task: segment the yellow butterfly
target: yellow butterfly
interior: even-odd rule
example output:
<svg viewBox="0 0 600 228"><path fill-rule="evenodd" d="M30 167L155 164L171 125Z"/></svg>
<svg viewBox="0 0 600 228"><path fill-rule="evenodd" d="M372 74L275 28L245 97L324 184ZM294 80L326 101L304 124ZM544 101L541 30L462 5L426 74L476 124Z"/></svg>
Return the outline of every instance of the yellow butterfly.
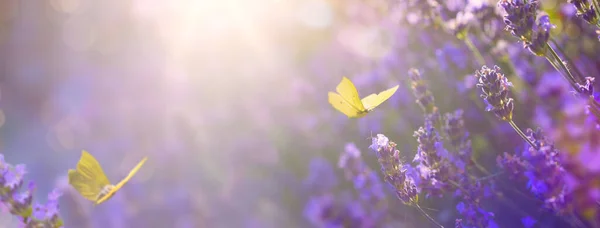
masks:
<svg viewBox="0 0 600 228"><path fill-rule="evenodd" d="M336 88L337 93L331 92L328 93L329 103L336 109L350 118L359 118L364 116L378 106L391 97L395 93L399 86L399 85L384 91L378 94L372 94L365 97L361 100L357 90L353 83L348 78L344 77L343 78Z"/></svg>
<svg viewBox="0 0 600 228"><path fill-rule="evenodd" d="M96 159L92 155L85 151L82 151L81 157L77 165L76 170L70 169L68 173L69 184L75 188L84 198L94 202L95 205L102 203L111 198L124 184L128 182L147 160L145 156L129 173L125 178L116 185L112 185L104 173L102 168Z"/></svg>

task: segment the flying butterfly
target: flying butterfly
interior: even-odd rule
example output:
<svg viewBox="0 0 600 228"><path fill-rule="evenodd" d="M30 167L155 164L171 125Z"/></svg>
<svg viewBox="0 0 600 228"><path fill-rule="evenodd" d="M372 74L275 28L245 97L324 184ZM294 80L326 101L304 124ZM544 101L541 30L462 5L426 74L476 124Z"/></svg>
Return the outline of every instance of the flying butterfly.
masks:
<svg viewBox="0 0 600 228"><path fill-rule="evenodd" d="M329 103L337 110L341 112L350 118L359 118L364 116L375 108L391 97L395 93L399 86L399 84L378 94L372 94L360 99L357 89L351 81L347 78L343 77L342 81L337 85L336 89L337 93L329 92L328 95Z"/></svg>
<svg viewBox="0 0 600 228"><path fill-rule="evenodd" d="M116 185L112 185L106 176L102 168L96 159L92 155L85 151L82 151L81 157L77 165L76 169L69 169L68 174L69 184L75 188L84 198L94 202L94 206L100 204L111 198L117 191L135 175L146 161L148 157L145 157L131 170L127 176Z"/></svg>

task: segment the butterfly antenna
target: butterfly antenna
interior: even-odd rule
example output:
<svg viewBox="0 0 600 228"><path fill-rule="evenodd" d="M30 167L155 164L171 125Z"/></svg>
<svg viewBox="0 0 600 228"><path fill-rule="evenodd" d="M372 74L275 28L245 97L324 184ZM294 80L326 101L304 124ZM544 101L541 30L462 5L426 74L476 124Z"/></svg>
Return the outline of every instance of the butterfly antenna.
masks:
<svg viewBox="0 0 600 228"><path fill-rule="evenodd" d="M416 203L415 204L416 208L428 219L437 226L441 228L443 228L445 227L440 224L434 219L430 216Z"/></svg>

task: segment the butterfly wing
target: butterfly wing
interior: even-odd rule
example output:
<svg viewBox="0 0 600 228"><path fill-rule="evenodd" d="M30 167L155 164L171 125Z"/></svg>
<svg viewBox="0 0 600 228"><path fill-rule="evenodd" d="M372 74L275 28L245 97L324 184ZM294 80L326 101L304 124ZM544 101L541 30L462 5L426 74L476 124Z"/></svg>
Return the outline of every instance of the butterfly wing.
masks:
<svg viewBox="0 0 600 228"><path fill-rule="evenodd" d="M366 110L370 111L384 102L392 96L397 90L399 86L400 85L398 85L394 87L379 93L380 94L372 94L362 99L361 101L364 106Z"/></svg>
<svg viewBox="0 0 600 228"><path fill-rule="evenodd" d="M118 190L136 174L146 161L148 157L144 157L129 173L127 176L116 185L115 186L114 191Z"/></svg>
<svg viewBox="0 0 600 228"><path fill-rule="evenodd" d="M338 94L331 92L330 91L328 95L329 97L329 103L337 110L341 112L350 118L360 117L362 113L353 106L348 103Z"/></svg>
<svg viewBox="0 0 600 228"><path fill-rule="evenodd" d="M361 112L366 111L361 101L357 90L353 83L347 78L343 77L342 81L340 82L336 88L337 93L349 104L352 106L357 110Z"/></svg>
<svg viewBox="0 0 600 228"><path fill-rule="evenodd" d="M144 157L129 173L127 176L116 185L112 188L110 190L107 194L104 195L95 202L96 205L100 204L111 198L117 191L135 175L146 161L148 157Z"/></svg>
<svg viewBox="0 0 600 228"><path fill-rule="evenodd" d="M68 171L68 175L69 183L72 186L85 198L92 201L95 201L99 194L106 185L111 185L108 179L105 175L100 165L93 156L85 151L82 151L82 155L79 161L75 170L72 169Z"/></svg>

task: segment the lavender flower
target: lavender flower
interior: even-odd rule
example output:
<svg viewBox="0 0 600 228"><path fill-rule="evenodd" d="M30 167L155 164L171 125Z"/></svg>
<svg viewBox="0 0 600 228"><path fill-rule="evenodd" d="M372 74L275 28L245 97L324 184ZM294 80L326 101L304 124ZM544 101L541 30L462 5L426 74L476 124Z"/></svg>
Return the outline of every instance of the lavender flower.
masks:
<svg viewBox="0 0 600 228"><path fill-rule="evenodd" d="M592 4L587 0L568 0L569 3L573 4L577 11L577 16L581 17L582 18L589 23L593 25L598 25L599 21L600 22L597 14L594 5Z"/></svg>
<svg viewBox="0 0 600 228"><path fill-rule="evenodd" d="M525 41L524 46L531 52L536 55L541 56L545 56L548 49L547 47L547 43L549 39L550 35L550 29L554 28L554 25L551 24L548 16L545 15L540 17L535 25L532 29L532 33L531 40Z"/></svg>
<svg viewBox="0 0 600 228"><path fill-rule="evenodd" d="M436 17L438 17L440 9L440 4L435 0L409 0L405 1L400 1L405 11L408 15L406 19L410 23L414 24L421 23L427 26L432 24L435 20Z"/></svg>
<svg viewBox="0 0 600 228"><path fill-rule="evenodd" d="M568 201L568 190L565 182L566 172L561 163L558 150L555 148L554 144L543 135L541 129L537 128L536 132L528 128L527 133L531 141L538 146L539 149L531 147L523 153L523 158L528 161L531 166L524 174L529 180L528 185L534 194L541 197L545 202L548 208L552 209L557 212L564 212L567 207Z"/></svg>
<svg viewBox="0 0 600 228"><path fill-rule="evenodd" d="M465 228L470 227L498 227L494 220L494 213L487 211L481 207L481 203L484 197L489 196L491 191L490 187L483 184L479 181L472 184L466 182L463 188L456 191L455 195L463 200L456 205L456 210L464 217L457 222L456 227L461 227Z"/></svg>
<svg viewBox="0 0 600 228"><path fill-rule="evenodd" d="M446 135L450 143L453 147L455 151L456 155L454 161L455 165L459 168L458 171L464 170L466 165L470 164L472 152L471 140L469 140L469 134L466 129L463 117L463 111L459 109L452 113L446 113L444 117L444 123L443 128Z"/></svg>
<svg viewBox="0 0 600 228"><path fill-rule="evenodd" d="M554 146L542 133L540 129L534 131L528 128L527 133L528 137L538 148L530 146L520 155L510 155L505 153L504 157L498 157L498 164L514 176L518 174L528 179L527 186L533 194L545 202L546 207L558 213L564 213L569 207L570 195L565 180L567 173L562 165L558 150Z"/></svg>
<svg viewBox="0 0 600 228"><path fill-rule="evenodd" d="M313 225L317 227L328 228L335 228L350 227L355 228L368 227L363 222L363 212L359 204L337 199L332 195L324 195L320 196L312 197L308 202L304 210L304 215L309 221Z"/></svg>
<svg viewBox="0 0 600 228"><path fill-rule="evenodd" d="M482 96L487 106L485 111L489 111L495 114L499 118L505 121L512 121L512 116L514 108L513 99L508 97L509 87L513 86L504 75L500 71L500 67L494 65L493 70L483 65L482 69L476 72L476 76L478 79L477 87L482 89Z"/></svg>
<svg viewBox="0 0 600 228"><path fill-rule="evenodd" d="M416 98L416 102L425 112L429 113L436 109L435 106L433 94L431 93L427 84L422 77L420 73L417 69L411 68L408 73L409 74L409 78L411 82L411 86L413 93Z"/></svg>
<svg viewBox="0 0 600 228"><path fill-rule="evenodd" d="M502 156L498 156L496 160L497 164L500 168L502 168L509 174L509 178L512 179L518 179L524 176L522 176L528 166L527 162L523 160L520 156L510 154L506 152Z"/></svg>
<svg viewBox="0 0 600 228"><path fill-rule="evenodd" d="M450 178L450 174L453 168L451 164L449 164L449 155L443 146L442 139L433 125L433 121L430 115L426 115L425 125L421 127L413 134L419 144L419 145L413 161L418 163L416 167L421 179L418 186L420 188L427 188L428 190L427 195L435 194L440 195L447 186L447 182Z"/></svg>
<svg viewBox="0 0 600 228"><path fill-rule="evenodd" d="M590 77L586 77L585 80L585 84L578 84L579 89L580 87L581 94L585 95L589 97L594 95L594 90L593 86L595 79L596 78Z"/></svg>
<svg viewBox="0 0 600 228"><path fill-rule="evenodd" d="M400 159L400 152L396 148L396 144L392 142L383 134L379 134L374 138L372 140L372 144L369 148L375 152L378 158L378 161L381 166L381 170L384 176L385 181L394 188L397 197L405 204L412 204L418 202L418 191L415 182L415 177L407 174L407 172L410 166L404 164Z"/></svg>
<svg viewBox="0 0 600 228"><path fill-rule="evenodd" d="M501 0L497 3L508 13L503 17L506 25L506 29L510 31L512 35L524 41L532 41L532 28L534 24L536 17L537 11L539 7L539 2L536 0Z"/></svg>
<svg viewBox="0 0 600 228"><path fill-rule="evenodd" d="M38 204L33 207L33 192L35 189L35 185L33 182L29 182L27 190L23 192L19 192L19 190L23 184L23 178L26 173L25 166L21 164L14 166L5 162L4 157L1 153L0 156L0 199L3 204L9 208L10 213L18 217L22 224L28 227L43 227L58 228L63 226L62 220L59 216L58 201L60 194L56 190L49 194L47 205Z"/></svg>
<svg viewBox="0 0 600 228"><path fill-rule="evenodd" d="M350 143L345 146L345 152L340 157L338 166L343 169L347 179L353 181L355 189L357 190L364 207L366 209L371 221L379 221L385 213L387 207L384 190L379 178L376 173L371 170L362 160L360 151L355 144Z"/></svg>

